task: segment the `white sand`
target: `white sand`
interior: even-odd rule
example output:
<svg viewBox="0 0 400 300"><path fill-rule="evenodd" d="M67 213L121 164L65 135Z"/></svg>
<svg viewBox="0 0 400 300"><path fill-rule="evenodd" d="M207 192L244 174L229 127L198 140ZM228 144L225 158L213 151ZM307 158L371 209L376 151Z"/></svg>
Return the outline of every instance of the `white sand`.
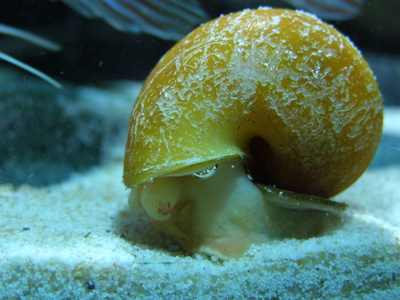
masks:
<svg viewBox="0 0 400 300"><path fill-rule="evenodd" d="M238 260L221 261L201 255L189 255L181 252L178 246L166 236L150 227L143 215L131 213L127 205L128 194L122 183L122 156L114 154L112 162L105 166L75 177L64 183L44 188L0 186L0 299L122 299L126 298L147 299L158 297L168 299L253 299L257 298L270 299L341 299L346 298L369 299L400 299L400 144L398 149L384 149L384 151L398 151L398 163L385 168L370 169L358 182L336 198L351 205L340 223L320 236L307 239L291 239L275 240L268 244L251 248L244 257ZM385 131L400 138L400 110L387 112Z"/></svg>

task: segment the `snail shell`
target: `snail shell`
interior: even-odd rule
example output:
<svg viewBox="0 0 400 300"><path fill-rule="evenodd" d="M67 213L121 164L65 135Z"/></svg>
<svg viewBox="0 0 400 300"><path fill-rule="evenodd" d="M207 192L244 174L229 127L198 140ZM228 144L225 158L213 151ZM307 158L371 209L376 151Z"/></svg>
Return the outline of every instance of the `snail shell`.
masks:
<svg viewBox="0 0 400 300"><path fill-rule="evenodd" d="M260 8L223 16L197 28L166 53L148 77L133 108L129 128L124 165L124 182L127 187L135 189L135 195L151 180L161 177L177 177L200 172L222 162L244 160L253 180L260 184L274 186L294 192L328 198L338 194L352 184L365 171L372 159L379 143L382 129L382 100L376 81L368 65L359 52L348 39L332 27L312 15L300 11ZM176 230L163 229L168 232Z"/></svg>

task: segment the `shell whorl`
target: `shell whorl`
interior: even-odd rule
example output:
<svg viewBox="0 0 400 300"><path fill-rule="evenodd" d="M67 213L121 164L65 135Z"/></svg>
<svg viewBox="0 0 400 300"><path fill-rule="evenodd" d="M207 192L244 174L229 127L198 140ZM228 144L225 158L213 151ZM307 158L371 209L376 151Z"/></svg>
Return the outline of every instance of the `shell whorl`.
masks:
<svg viewBox="0 0 400 300"><path fill-rule="evenodd" d="M259 169L255 171L260 179L289 190L326 197L337 194L355 181L368 166L376 150L380 137L382 125L382 105L380 93L374 77L366 62L349 40L330 26L311 15L295 11L262 8L255 10L248 10L216 19L196 29L167 52L146 80L132 112L125 157L124 183L129 187L148 181L152 178L197 171L223 160L251 155Z"/></svg>

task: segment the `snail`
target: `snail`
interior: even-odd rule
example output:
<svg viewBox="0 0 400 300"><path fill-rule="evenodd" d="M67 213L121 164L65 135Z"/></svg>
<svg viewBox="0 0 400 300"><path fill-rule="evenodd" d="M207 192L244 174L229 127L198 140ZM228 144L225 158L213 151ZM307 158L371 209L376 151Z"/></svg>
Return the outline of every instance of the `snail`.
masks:
<svg viewBox="0 0 400 300"><path fill-rule="evenodd" d="M357 180L370 164L379 143L382 129L383 111L381 96L375 77L360 53L348 39L332 27L314 16L304 12L280 9L260 8L222 16L197 28L175 45L162 57L145 82L132 110L125 153L123 180L127 188L131 189L129 204L134 209L143 208L153 226L173 236L187 251L205 253L223 258L240 257L253 244L268 241L266 222L270 215L270 203L292 210L342 211L347 205L328 199L344 190Z"/></svg>

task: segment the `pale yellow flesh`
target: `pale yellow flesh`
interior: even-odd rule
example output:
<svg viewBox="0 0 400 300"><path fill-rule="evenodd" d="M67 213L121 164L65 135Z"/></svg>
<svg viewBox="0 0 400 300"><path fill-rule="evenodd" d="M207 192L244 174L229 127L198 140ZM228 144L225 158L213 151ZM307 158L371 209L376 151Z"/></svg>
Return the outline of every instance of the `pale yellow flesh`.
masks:
<svg viewBox="0 0 400 300"><path fill-rule="evenodd" d="M200 179L192 175L173 177L157 178L132 190L130 200L130 206L136 210L142 207L153 225L176 238L185 249L191 252L199 252L224 258L240 257L253 244L257 244L268 241L271 237L282 236L289 236L300 237L313 235L316 231L320 231L323 225L319 217L314 217L319 213L280 208L274 205L280 201L279 190L267 192L253 183L247 174L242 163L234 162L225 162L219 164L215 174L205 179ZM282 205L287 206L287 202L292 198L298 209L324 209L324 204L314 205L310 202L298 202L298 198L288 195Z"/></svg>

